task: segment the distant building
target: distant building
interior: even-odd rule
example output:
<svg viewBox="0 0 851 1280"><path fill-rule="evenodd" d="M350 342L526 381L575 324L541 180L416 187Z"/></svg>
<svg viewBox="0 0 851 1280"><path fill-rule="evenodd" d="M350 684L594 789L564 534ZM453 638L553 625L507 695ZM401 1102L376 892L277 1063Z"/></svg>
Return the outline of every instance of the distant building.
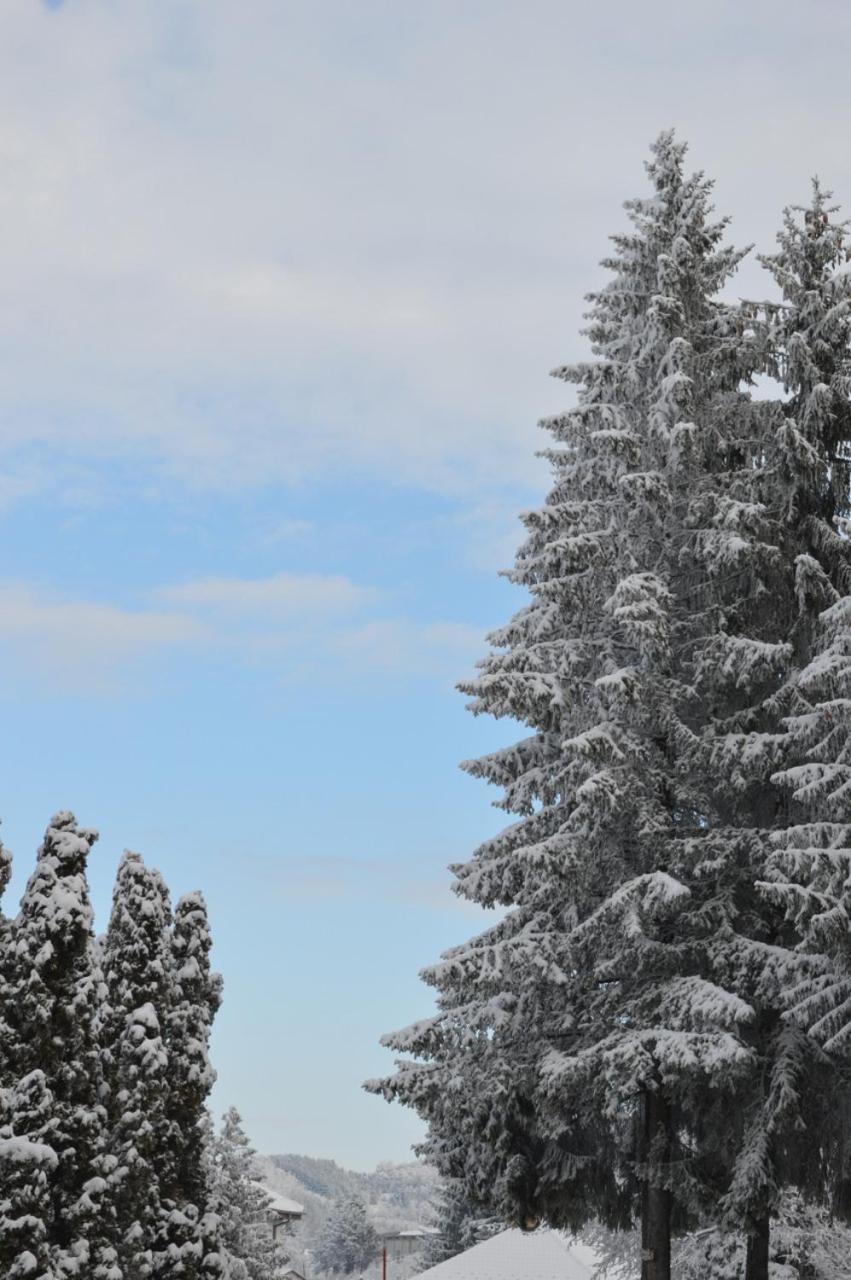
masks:
<svg viewBox="0 0 851 1280"><path fill-rule="evenodd" d="M387 1251L388 1262L400 1263L421 1250L426 1239L437 1233L434 1229L416 1227L382 1236L382 1242Z"/></svg>
<svg viewBox="0 0 851 1280"><path fill-rule="evenodd" d="M262 1188L269 1200L268 1213L272 1228L273 1239L277 1237L277 1233L281 1228L285 1232L292 1223L300 1221L304 1213L304 1207L296 1201L292 1200L261 1184ZM296 1280L303 1280L295 1271Z"/></svg>
<svg viewBox="0 0 851 1280"><path fill-rule="evenodd" d="M290 1269L280 1274L279 1280L306 1280L302 1273L294 1269Z"/></svg>

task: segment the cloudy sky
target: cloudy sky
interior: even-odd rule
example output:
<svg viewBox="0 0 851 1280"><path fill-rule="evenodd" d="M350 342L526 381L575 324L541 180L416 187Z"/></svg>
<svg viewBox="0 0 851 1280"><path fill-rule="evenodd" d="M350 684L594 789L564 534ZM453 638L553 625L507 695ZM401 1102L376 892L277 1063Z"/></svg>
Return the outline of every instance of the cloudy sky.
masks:
<svg viewBox="0 0 851 1280"><path fill-rule="evenodd" d="M607 235L623 226L622 199L643 191L643 158L658 129L675 124L712 176L734 240L770 250L783 204L804 200L814 172L851 205L847 78L851 11L842 0L811 0L808 5L537 0L3 0L0 27L0 671L4 837L16 855L15 904L47 817L64 806L103 832L91 870L101 927L120 849L134 847L161 868L176 894L200 885L209 899L226 997L216 1031L217 1105L237 1104L261 1150L298 1150L360 1167L406 1156L417 1122L358 1090L361 1079L391 1066L377 1038L430 1010L416 971L483 923L451 895L446 867L500 825L483 786L458 773L456 762L511 738L512 727L473 721L452 686L484 651L483 634L523 601L496 575L517 540L516 513L544 492L536 420L567 402L546 371L581 352L582 295L600 283ZM735 291L763 297L770 288L754 262L743 267Z"/></svg>

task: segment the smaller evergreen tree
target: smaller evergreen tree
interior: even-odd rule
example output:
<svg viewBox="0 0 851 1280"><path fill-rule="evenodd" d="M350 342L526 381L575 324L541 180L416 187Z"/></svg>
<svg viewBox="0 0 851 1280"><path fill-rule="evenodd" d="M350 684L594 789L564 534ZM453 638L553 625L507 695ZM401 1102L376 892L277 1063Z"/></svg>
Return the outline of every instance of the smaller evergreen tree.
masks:
<svg viewBox="0 0 851 1280"><path fill-rule="evenodd" d="M334 1201L330 1211L321 1228L314 1252L315 1264L325 1273L350 1275L357 1269L367 1267L378 1255L380 1244L378 1235L369 1220L365 1203L358 1196L352 1195Z"/></svg>
<svg viewBox="0 0 851 1280"><path fill-rule="evenodd" d="M211 1146L211 1203L221 1220L221 1239L229 1257L233 1280L273 1280L277 1260L283 1260L273 1238L269 1217L270 1198L254 1177L254 1151L243 1129L239 1112L232 1106L224 1115L221 1127Z"/></svg>

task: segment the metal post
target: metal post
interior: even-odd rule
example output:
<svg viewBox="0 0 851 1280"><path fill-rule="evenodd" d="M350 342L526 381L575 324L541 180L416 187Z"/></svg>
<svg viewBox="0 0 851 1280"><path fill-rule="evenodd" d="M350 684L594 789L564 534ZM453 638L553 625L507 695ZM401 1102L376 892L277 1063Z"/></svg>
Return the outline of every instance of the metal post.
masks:
<svg viewBox="0 0 851 1280"><path fill-rule="evenodd" d="M382 1249L382 1280L387 1280L387 1247L385 1242Z"/></svg>

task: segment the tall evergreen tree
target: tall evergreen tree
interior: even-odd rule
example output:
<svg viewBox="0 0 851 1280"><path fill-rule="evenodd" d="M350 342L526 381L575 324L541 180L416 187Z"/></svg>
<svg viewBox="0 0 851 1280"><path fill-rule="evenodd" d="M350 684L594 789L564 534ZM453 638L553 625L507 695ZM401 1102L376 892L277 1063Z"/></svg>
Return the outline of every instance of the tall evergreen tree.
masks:
<svg viewBox="0 0 851 1280"><path fill-rule="evenodd" d="M753 1068L738 1090L735 1108L704 1112L703 1139L731 1169L721 1204L726 1224L746 1227L746 1280L761 1280L769 1274L770 1224L786 1185L823 1200L837 1181L842 1157L838 1117L847 1111L847 1093L841 1073L806 1030L783 1016L789 991L809 985L815 960L803 936L805 917L781 891L758 893L767 876L780 881L778 851L799 843L798 820L787 799L797 737L802 726L813 731L812 709L801 696L828 581L841 593L847 590L847 557L837 523L848 500L848 445L847 284L837 277L843 229L831 225L825 198L816 185L811 209L787 212L778 255L763 260L782 287L782 304L759 308L755 324L740 339L745 363L784 382L789 400L752 405L751 416L764 430L738 436L739 478L731 496L750 501L742 510L763 545L759 557L748 554L719 615L717 646L704 650L697 685L710 712L685 757L707 780L703 812L710 844L739 854L739 882L726 875L727 906L720 921L713 962L720 981L755 1010L744 1038L753 1052Z"/></svg>
<svg viewBox="0 0 851 1280"><path fill-rule="evenodd" d="M52 1267L58 1276L75 1275L100 1263L102 1247L109 1256L100 1209L105 1183L103 1171L106 1114L103 1104L98 1037L102 984L92 932L92 913L86 878L86 862L97 833L78 826L72 813L60 812L52 819L38 853L37 867L26 888L15 925L7 1019L14 1061L21 1078L35 1071L43 1073L45 1090L52 1098L48 1140L57 1160L50 1168L49 1215L46 1227Z"/></svg>
<svg viewBox="0 0 851 1280"><path fill-rule="evenodd" d="M172 1156L171 1131L166 1109L169 1073L162 1029L170 1011L169 932L171 913L167 890L159 873L146 867L139 854L125 853L117 874L111 918L103 944L103 968L106 985L106 1011L103 1019L102 1042L107 1095L109 1153L112 1159L107 1200L117 1243L117 1258L125 1278L151 1276L161 1228L160 1184L167 1178Z"/></svg>
<svg viewBox="0 0 851 1280"><path fill-rule="evenodd" d="M779 728L775 694L788 669L794 582L784 551L778 480L789 444L776 436L777 413L754 403L739 389L752 355L738 312L714 298L740 256L720 246L725 223L711 222L708 181L683 175L683 146L664 133L653 147L651 198L628 203L632 232L613 237L612 281L591 299L589 334L597 361L556 371L580 386L578 408L549 421L555 484L543 508L523 516L529 532L510 577L531 591L532 602L490 640L497 647L468 685L473 711L524 721L533 735L465 767L504 790L500 805L519 819L456 871L458 892L484 906L508 906L505 919L425 973L438 992L439 1014L385 1042L418 1058L371 1087L416 1106L431 1125L425 1150L444 1172L462 1176L480 1197L490 1187L506 1216L578 1226L593 1215L614 1226L641 1212L644 1278L669 1277L671 1211L694 1218L723 1201L729 1218L761 1243L768 1203L757 1196L765 1140L772 1124L789 1134L801 1119L796 1074L809 1059L801 1039L778 1025L781 986L801 973L794 932L756 892L777 812L766 727ZM790 1177L815 1182L821 1173L800 1167Z"/></svg>
<svg viewBox="0 0 851 1280"><path fill-rule="evenodd" d="M169 1064L169 1084L166 1107L172 1156L168 1177L160 1187L163 1229L157 1275L213 1278L228 1275L227 1260L221 1240L221 1222L211 1203L209 1150L210 1135L206 1102L216 1076L209 1058L209 1039L212 1022L221 1001L221 977L210 970L211 938L204 896L197 891L184 896L176 905L170 943L171 1002L166 1022L165 1042Z"/></svg>

